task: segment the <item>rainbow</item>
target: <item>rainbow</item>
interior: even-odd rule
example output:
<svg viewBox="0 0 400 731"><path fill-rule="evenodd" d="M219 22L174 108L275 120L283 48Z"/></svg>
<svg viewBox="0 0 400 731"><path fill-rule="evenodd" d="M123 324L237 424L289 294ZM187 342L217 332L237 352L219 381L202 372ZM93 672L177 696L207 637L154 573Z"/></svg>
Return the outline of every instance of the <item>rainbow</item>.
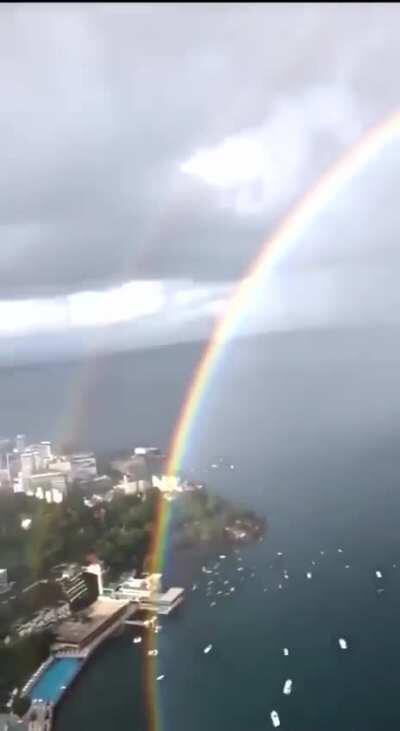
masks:
<svg viewBox="0 0 400 731"><path fill-rule="evenodd" d="M274 267L290 249L318 213L323 210L370 161L382 151L383 147L400 133L400 112L396 112L382 122L371 129L338 160L306 193L293 207L268 239L263 243L258 254L239 283L222 316L217 322L207 345L195 370L173 433L167 460L167 475L174 476L180 472L184 456L208 385L224 351L224 347L241 319L253 294L272 272ZM154 528L151 550L150 570L161 572L165 558L169 519L171 512L167 501L160 499ZM158 696L158 684L155 677L155 667L149 661L145 667L148 696L148 722L150 731L161 731L160 703Z"/></svg>
<svg viewBox="0 0 400 731"><path fill-rule="evenodd" d="M217 322L207 345L194 372L173 433L168 454L166 473L172 477L178 474L181 469L183 459L204 395L227 342L234 331L245 311L247 304L259 286L273 270L274 265L278 263L314 218L352 179L361 170L378 154L388 142L400 134L400 112L396 112L382 122L371 129L340 158L306 193L293 207L274 232L263 244L258 254L239 283L222 316ZM152 571L161 571L164 558L170 512L167 501L162 500L158 509L150 554Z"/></svg>
<svg viewBox="0 0 400 731"><path fill-rule="evenodd" d="M183 459L204 395L221 356L225 345L243 316L248 303L261 283L283 257L314 218L352 179L361 170L378 154L388 142L400 134L400 112L396 112L382 122L371 129L334 164L306 193L293 207L270 237L262 245L260 251L239 283L222 316L215 327L208 343L196 368L179 415L171 441L167 466L167 474L174 475L180 471Z"/></svg>

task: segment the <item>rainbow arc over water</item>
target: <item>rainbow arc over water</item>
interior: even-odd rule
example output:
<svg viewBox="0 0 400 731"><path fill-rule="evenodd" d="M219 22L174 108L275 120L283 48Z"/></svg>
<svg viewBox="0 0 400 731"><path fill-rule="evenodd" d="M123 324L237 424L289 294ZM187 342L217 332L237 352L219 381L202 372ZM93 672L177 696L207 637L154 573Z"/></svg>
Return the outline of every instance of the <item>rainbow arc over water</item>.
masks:
<svg viewBox="0 0 400 731"><path fill-rule="evenodd" d="M266 284L275 267L296 243L318 213L325 209L364 167L382 152L383 148L400 134L400 111L396 111L382 122L370 129L331 167L317 181L300 199L283 219L276 229L261 246L259 252L240 281L222 316L217 322L191 379L171 440L167 463L167 474L173 476L179 474L195 423L209 384L223 355L225 346L235 331L254 293L261 284ZM161 499L159 505L151 549L151 571L161 572L165 558L170 512L169 502ZM161 709L155 670L157 663L148 662L147 677L149 699L148 708L149 731L161 731L162 726Z"/></svg>

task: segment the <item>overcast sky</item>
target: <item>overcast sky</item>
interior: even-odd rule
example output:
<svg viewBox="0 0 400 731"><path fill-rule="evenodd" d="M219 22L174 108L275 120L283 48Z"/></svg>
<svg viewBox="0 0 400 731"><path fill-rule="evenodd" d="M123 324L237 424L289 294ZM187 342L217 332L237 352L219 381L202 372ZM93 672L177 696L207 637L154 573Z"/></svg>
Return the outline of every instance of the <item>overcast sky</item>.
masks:
<svg viewBox="0 0 400 731"><path fill-rule="evenodd" d="M325 169L370 126L398 108L400 10L398 4L288 4L153 5L3 4L0 8L0 150L0 334L4 352L75 352L89 336L104 347L137 347L204 336L249 263L288 208ZM395 320L400 312L397 276L400 271L398 205L400 145L395 141L319 216L264 289L256 294L242 325L243 331Z"/></svg>

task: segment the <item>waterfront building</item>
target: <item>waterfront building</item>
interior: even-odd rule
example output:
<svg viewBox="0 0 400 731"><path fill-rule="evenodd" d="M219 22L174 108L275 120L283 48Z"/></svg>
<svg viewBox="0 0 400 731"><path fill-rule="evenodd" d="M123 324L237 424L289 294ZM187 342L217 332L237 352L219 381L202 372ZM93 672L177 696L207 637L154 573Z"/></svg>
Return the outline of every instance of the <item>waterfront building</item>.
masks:
<svg viewBox="0 0 400 731"><path fill-rule="evenodd" d="M119 584L114 588L108 588L104 589L104 594L113 598L123 599L129 599L137 604L139 609L148 610L161 614L168 614L174 610L183 600L184 596L184 589L179 587L172 587L165 592L162 591L161 584L162 574L151 574L140 578L136 578L132 575Z"/></svg>
<svg viewBox="0 0 400 731"><path fill-rule="evenodd" d="M100 596L95 602L77 616L62 622L55 629L55 642L51 650L58 656L68 657L68 656L85 658L108 636L117 630L123 622L133 611L132 603L126 599L113 599Z"/></svg>

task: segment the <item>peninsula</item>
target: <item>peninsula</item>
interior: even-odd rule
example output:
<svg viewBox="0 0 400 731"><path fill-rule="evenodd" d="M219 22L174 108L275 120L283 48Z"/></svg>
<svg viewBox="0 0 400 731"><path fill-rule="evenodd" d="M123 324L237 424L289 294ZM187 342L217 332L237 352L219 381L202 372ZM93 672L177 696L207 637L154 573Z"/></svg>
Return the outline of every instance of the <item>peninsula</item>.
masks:
<svg viewBox="0 0 400 731"><path fill-rule="evenodd" d="M19 457L21 468L16 477L4 485L0 493L0 554L8 562L3 571L7 578L0 604L0 666L5 669L0 682L0 705L25 715L29 702L27 694L21 691L37 666L45 666L59 632L57 628L94 606L100 592L94 566L100 566L106 581L115 583L124 571L138 577L147 575L149 553L158 515L163 501L171 514L170 529L174 549L224 546L228 551L230 545L259 539L265 531L265 521L246 508L240 507L217 495L204 484L163 474L164 457L157 448L137 448L129 454L97 458L93 455L55 454L50 443L46 442L44 465L33 466L32 448L20 450ZM64 475L68 475L68 466L76 462L80 469L58 484L58 499L53 485L48 489L52 466L64 466ZM146 603L168 602L169 593L159 588ZM134 580L129 595L136 596L138 591ZM169 592L181 600L183 589ZM124 617L131 609L124 606L121 610ZM26 470L28 459L31 471ZM76 663L67 663L77 669ZM97 471L101 463L101 476Z"/></svg>

